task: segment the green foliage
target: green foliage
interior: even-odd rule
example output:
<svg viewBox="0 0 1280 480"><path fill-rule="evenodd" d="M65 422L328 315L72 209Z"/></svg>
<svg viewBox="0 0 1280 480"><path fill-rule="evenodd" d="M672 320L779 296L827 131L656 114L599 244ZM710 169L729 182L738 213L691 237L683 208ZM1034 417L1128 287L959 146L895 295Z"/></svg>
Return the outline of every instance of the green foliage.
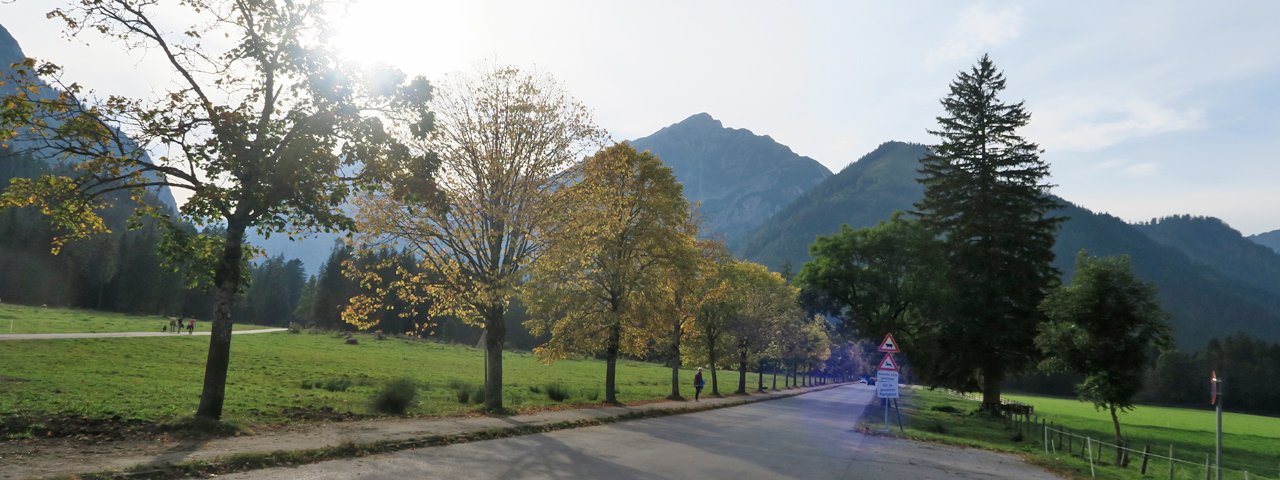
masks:
<svg viewBox="0 0 1280 480"><path fill-rule="evenodd" d="M1041 325L1034 343L1047 355L1041 367L1056 371L1070 371L1084 376L1078 390L1081 398L1113 413L1132 409L1133 399L1142 387L1144 369L1153 347L1165 347L1170 342L1164 314L1160 308L1153 288L1135 278L1130 270L1128 257L1091 257L1082 250L1077 256L1075 274L1071 284L1058 287L1047 296L1040 307L1049 320ZM1116 418L1115 431L1117 441L1121 438L1119 422Z"/></svg>
<svg viewBox="0 0 1280 480"><path fill-rule="evenodd" d="M545 390L548 397L552 400L558 402L562 402L566 400L570 397L569 389L564 384L557 383L546 384Z"/></svg>
<svg viewBox="0 0 1280 480"><path fill-rule="evenodd" d="M1031 119L1021 103L1007 104L997 97L1005 87L1005 79L985 54L971 70L961 72L950 86L950 94L941 100L947 113L939 119L938 129L929 131L941 140L921 162L920 181L925 187L924 197L916 206L926 227L943 240L948 284L954 292L936 335L964 348L943 348L927 367L934 382L964 390L983 390L985 408L992 410L998 407L1002 379L1031 365L1038 355L1032 341L1041 316L1036 308L1060 275L1052 266L1056 229L1064 218L1047 216L1060 205L1048 195L1048 165L1039 159L1039 147L1021 138L1016 132Z"/></svg>
<svg viewBox="0 0 1280 480"><path fill-rule="evenodd" d="M413 404L416 398L418 388L416 382L410 378L401 377L389 381L372 397L372 404L375 411L387 414L404 415Z"/></svg>
<svg viewBox="0 0 1280 480"><path fill-rule="evenodd" d="M922 339L929 330L936 310L946 296L944 279L945 265L941 245L921 223L905 219L900 211L874 227L855 230L844 224L835 235L818 237L810 248L811 261L805 264L796 280L810 300L808 308L821 312L839 314L843 320L839 327L846 335L877 339L892 331L904 344L906 351L923 353L924 348L913 348L913 344L924 346Z"/></svg>

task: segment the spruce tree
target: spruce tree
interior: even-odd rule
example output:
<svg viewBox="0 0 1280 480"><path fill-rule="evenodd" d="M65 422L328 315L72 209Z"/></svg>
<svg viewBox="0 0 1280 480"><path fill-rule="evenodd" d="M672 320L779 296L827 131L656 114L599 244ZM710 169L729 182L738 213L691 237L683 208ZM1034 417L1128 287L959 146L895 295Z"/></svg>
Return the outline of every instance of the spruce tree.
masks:
<svg viewBox="0 0 1280 480"><path fill-rule="evenodd" d="M997 412L1002 380L1032 365L1039 355L1033 341L1043 317L1037 308L1049 290L1057 284L1060 273L1052 267L1055 232L1063 217L1049 218L1047 214L1061 206L1048 195L1048 166L1039 158L1040 148L1018 135L1017 130L1028 123L1030 116L1021 102L1006 105L998 96L1006 87L1004 76L985 54L970 71L962 71L950 85L950 93L940 101L947 112L938 119L939 128L928 132L940 138L922 161L920 181L926 189L923 200L915 205L924 224L943 240L952 295L947 314L937 322L939 336L950 341L938 355L932 369L932 383L968 391L981 390L983 410Z"/></svg>

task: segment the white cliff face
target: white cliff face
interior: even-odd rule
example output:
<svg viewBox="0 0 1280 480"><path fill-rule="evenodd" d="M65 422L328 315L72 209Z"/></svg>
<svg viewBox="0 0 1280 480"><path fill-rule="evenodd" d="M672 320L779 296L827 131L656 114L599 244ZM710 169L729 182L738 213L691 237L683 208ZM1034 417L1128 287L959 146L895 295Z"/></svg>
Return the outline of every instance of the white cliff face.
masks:
<svg viewBox="0 0 1280 480"><path fill-rule="evenodd" d="M769 137L757 135L748 130L725 128L721 122L704 113L700 113L645 137L629 142L638 149L651 151L670 167L683 185L686 198L692 203L700 203L700 211L703 221L702 237L720 238L732 243L807 190L832 174L814 159L798 155Z"/></svg>

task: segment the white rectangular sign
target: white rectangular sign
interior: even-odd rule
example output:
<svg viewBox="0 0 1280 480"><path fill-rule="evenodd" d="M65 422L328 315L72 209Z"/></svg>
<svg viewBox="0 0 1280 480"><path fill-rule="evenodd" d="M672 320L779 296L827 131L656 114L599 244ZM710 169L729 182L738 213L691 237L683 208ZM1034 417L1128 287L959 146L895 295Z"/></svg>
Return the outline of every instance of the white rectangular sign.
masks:
<svg viewBox="0 0 1280 480"><path fill-rule="evenodd" d="M878 398L885 399L895 399L899 397L899 390L898 386L899 380L899 373L895 371L879 370L876 383Z"/></svg>

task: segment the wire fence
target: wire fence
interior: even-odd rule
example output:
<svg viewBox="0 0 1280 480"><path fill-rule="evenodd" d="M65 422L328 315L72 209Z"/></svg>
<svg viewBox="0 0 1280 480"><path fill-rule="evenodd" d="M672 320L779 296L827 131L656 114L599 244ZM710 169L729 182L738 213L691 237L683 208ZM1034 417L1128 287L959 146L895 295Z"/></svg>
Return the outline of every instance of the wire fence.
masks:
<svg viewBox="0 0 1280 480"><path fill-rule="evenodd" d="M1074 433L1065 428L1042 424L1042 440L1046 454L1067 454L1089 462L1091 474L1096 474L1096 468L1103 464L1129 468L1138 468L1141 474L1159 478L1167 476L1169 480L1215 480L1219 478L1211 454L1206 454L1203 462L1178 459L1173 445L1168 445L1168 454L1164 456L1147 443L1141 450L1100 440L1089 436ZM1232 480L1277 480L1276 476L1265 476L1257 473L1266 469L1223 462L1220 478Z"/></svg>
<svg viewBox="0 0 1280 480"><path fill-rule="evenodd" d="M1033 406L1010 400L1002 399L1002 406L1012 427L1025 434L1027 438L1041 441L1046 454L1065 454L1089 463L1091 475L1095 475L1100 466L1135 468L1145 477L1177 480L1280 480L1280 464L1268 467L1223 461L1220 478L1211 453L1176 451L1174 445L1153 445L1146 442L1137 450L1138 442L1127 440L1120 445L1078 432L1074 432L1068 427L1057 424L1035 414ZM981 395L947 390L949 394L970 400L979 401Z"/></svg>

